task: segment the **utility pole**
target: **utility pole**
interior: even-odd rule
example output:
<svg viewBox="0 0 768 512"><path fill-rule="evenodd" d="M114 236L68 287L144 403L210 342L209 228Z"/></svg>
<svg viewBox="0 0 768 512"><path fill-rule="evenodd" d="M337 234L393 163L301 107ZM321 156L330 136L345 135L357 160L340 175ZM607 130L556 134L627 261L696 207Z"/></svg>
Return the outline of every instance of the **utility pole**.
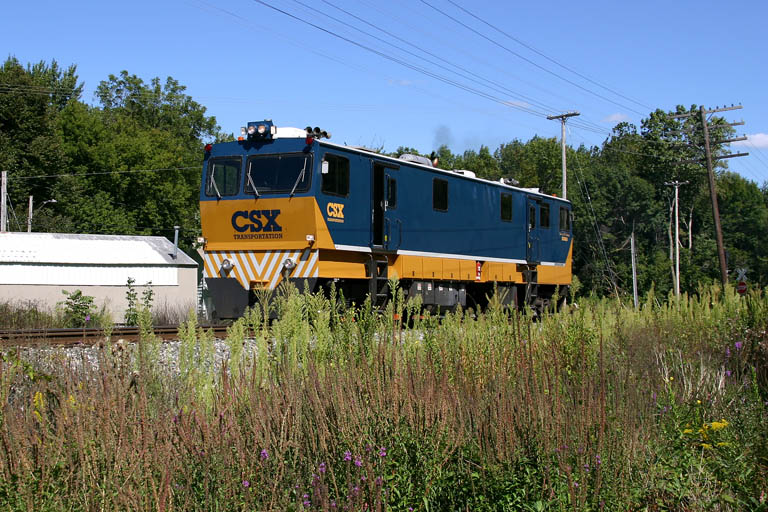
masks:
<svg viewBox="0 0 768 512"><path fill-rule="evenodd" d="M710 193L713 211L713 215L722 285L725 287L728 281L726 260L721 227L713 166L713 161L722 159L746 156L750 153L738 153L712 157L709 135L709 128L706 115L713 113L742 109L741 104L736 106L708 109L701 106L699 111L704 139L705 162L707 168ZM718 144L734 142L742 140L746 140L746 136L737 138L721 140L712 142ZM670 117L674 119L692 117L696 113L692 113L674 115ZM737 123L726 124L723 126L732 126L744 124L742 121ZM698 160L679 162L682 163L702 163Z"/></svg>
<svg viewBox="0 0 768 512"><path fill-rule="evenodd" d="M0 194L0 233L7 231L7 201L6 197L7 193L7 171L2 171L1 175Z"/></svg>
<svg viewBox="0 0 768 512"><path fill-rule="evenodd" d="M635 238L634 227L634 222L633 227L631 235L631 259L632 267L633 289L633 296L634 306L636 310L639 306L637 279L636 256Z"/></svg>
<svg viewBox="0 0 768 512"><path fill-rule="evenodd" d="M675 186L675 293L678 298L680 295L680 282L679 259L679 197L678 190L680 186L688 184L688 180L684 182L674 181L665 183L666 186Z"/></svg>
<svg viewBox="0 0 768 512"><path fill-rule="evenodd" d="M567 178L566 161L566 132L565 127L566 119L570 117L579 116L579 112L574 111L558 115L547 116L548 120L561 119L561 129L562 171L562 198L567 200L567 183L566 176Z"/></svg>
<svg viewBox="0 0 768 512"><path fill-rule="evenodd" d="M33 211L33 196L31 195L30 194L29 199L28 215L27 224L27 233L31 232L31 228Z"/></svg>

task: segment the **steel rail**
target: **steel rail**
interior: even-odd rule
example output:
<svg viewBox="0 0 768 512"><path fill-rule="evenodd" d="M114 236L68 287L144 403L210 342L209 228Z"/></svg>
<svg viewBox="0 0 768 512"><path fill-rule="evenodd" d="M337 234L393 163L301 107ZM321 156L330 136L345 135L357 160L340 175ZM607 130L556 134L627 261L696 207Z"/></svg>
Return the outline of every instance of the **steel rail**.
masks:
<svg viewBox="0 0 768 512"><path fill-rule="evenodd" d="M86 346L96 344L106 339L104 328L43 328L41 329L0 329L0 349L4 348L22 346L74 346L81 345ZM116 326L111 331L110 340L122 340L134 342L139 340L141 336L140 328L133 326ZM178 339L179 326L175 325L152 327L152 334L164 341L170 341ZM227 326L219 326L201 325L202 330L213 330L215 337L225 337Z"/></svg>

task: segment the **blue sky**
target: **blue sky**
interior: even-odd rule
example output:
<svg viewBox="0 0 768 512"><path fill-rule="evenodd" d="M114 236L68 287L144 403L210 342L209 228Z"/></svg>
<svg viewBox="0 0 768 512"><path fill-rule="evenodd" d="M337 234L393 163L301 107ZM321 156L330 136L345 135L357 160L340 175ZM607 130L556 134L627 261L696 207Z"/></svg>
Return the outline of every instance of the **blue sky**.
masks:
<svg viewBox="0 0 768 512"><path fill-rule="evenodd" d="M732 148L752 155L730 161L732 169L759 183L768 182L768 60L765 56L768 1L742 1L737 8L709 0L622 2L594 1L506 2L486 0L274 0L263 3L258 0L170 0L162 2L42 2L7 2L0 24L0 53L16 56L22 63L56 59L61 65L76 64L86 87L83 99L91 103L98 82L124 69L145 79L172 76L187 87L187 92L206 107L226 132L235 132L248 121L270 118L281 126L318 126L332 132L334 142L393 149L404 144L426 153L445 143L455 152L534 137L560 137L559 122L545 120L546 115L577 109L582 115L569 124L568 144L600 144L617 121L638 122L655 108L672 109L679 104L713 107L741 103L745 108L725 115L731 121L745 120L738 133L751 135L748 143Z"/></svg>

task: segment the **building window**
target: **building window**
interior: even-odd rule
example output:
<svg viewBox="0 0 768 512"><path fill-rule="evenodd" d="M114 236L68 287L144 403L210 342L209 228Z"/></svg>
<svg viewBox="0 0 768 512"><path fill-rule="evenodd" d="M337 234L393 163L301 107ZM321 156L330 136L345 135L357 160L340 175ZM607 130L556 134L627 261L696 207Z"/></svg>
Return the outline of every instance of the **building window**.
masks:
<svg viewBox="0 0 768 512"><path fill-rule="evenodd" d="M511 222L513 218L513 196L510 194L501 193L501 221Z"/></svg>
<svg viewBox="0 0 768 512"><path fill-rule="evenodd" d="M550 228L550 205L543 202L540 206L540 228L546 229Z"/></svg>
<svg viewBox="0 0 768 512"><path fill-rule="evenodd" d="M448 182L445 180L435 178L433 181L433 209L444 212L448 210Z"/></svg>
<svg viewBox="0 0 768 512"><path fill-rule="evenodd" d="M205 192L207 196L216 197L237 195L239 188L239 181L241 169L241 158L218 158L209 160L208 174L206 182Z"/></svg>
<svg viewBox="0 0 768 512"><path fill-rule="evenodd" d="M322 174L322 185L321 189L323 193L332 195L345 196L349 196L350 178L350 163L348 159L334 154L325 154L324 161L328 163L328 169L327 173Z"/></svg>
<svg viewBox="0 0 768 512"><path fill-rule="evenodd" d="M564 207L560 207L560 231L566 232L570 232L571 228L571 215L569 209Z"/></svg>

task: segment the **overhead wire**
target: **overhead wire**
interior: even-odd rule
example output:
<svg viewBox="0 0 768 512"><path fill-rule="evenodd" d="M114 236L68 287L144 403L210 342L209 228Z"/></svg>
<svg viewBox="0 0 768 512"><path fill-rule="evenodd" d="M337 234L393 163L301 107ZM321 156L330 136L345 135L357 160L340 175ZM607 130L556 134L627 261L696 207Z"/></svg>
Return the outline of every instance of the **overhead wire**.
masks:
<svg viewBox="0 0 768 512"><path fill-rule="evenodd" d="M493 24L471 12L453 0L445 0L470 16L531 51L546 59L556 65L605 90L615 95L620 97L648 110L653 110L651 107L621 93L596 81L549 56L532 46L516 37L504 31Z"/></svg>
<svg viewBox="0 0 768 512"><path fill-rule="evenodd" d="M424 4L468 30L498 47L537 68L587 93L643 116L643 113L633 108L621 103L615 101L603 95L585 87L557 73L550 70L489 37L463 22L454 17L425 0L419 0Z"/></svg>
<svg viewBox="0 0 768 512"><path fill-rule="evenodd" d="M344 36L324 27L318 25L289 12L269 4L262 0L253 0L254 2L280 13L332 36L390 61L401 65L447 84L517 110L544 117L546 113L508 101L493 95L461 83L417 65L390 55L359 42Z"/></svg>
<svg viewBox="0 0 768 512"><path fill-rule="evenodd" d="M435 53L425 49L389 31L358 16L353 13L334 4L326 0L320 0L324 3L335 9L340 11L354 19L397 40L414 48L421 52L461 71L463 73L458 73L444 66L424 58L412 52L403 49L389 42L375 36L366 33L360 29L327 14L321 13L338 22L350 27L378 40L401 50L415 57L423 59L445 70L459 75L473 82L482 85L484 81L492 86L484 85L501 93L505 92L531 104L537 105L545 110L554 111L558 109L537 100L531 97L510 89L502 84L482 76L456 63L446 59ZM293 0L306 7L310 7L299 0ZM474 77L482 81L480 82L470 77Z"/></svg>

